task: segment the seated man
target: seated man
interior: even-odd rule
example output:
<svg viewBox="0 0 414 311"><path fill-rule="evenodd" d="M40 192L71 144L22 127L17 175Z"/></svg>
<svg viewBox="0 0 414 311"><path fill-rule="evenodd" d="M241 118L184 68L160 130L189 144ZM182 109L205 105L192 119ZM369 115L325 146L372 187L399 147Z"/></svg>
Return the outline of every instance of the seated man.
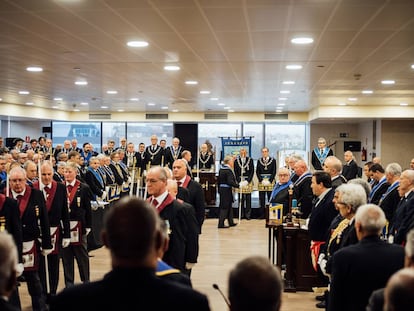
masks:
<svg viewBox="0 0 414 311"><path fill-rule="evenodd" d="M156 210L147 203L141 199L124 197L108 212L102 234L102 239L105 245L110 251L113 269L102 280L65 289L52 300L50 307L50 311L57 310L61 311L70 310L84 311L97 310L190 310L210 310L206 296L186 287L166 281L156 277L155 272L158 259L158 252L162 239L160 229L160 219L157 215Z"/></svg>

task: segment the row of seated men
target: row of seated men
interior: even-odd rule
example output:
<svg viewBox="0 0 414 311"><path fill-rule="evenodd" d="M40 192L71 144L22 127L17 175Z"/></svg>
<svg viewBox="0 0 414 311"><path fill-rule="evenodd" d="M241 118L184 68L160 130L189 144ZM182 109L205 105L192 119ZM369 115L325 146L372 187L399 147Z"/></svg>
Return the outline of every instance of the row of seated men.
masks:
<svg viewBox="0 0 414 311"><path fill-rule="evenodd" d="M55 172L51 161L39 161L37 165L26 157L21 157L16 161L7 154L0 156L0 167L6 167L6 177L2 185L5 192L3 207L0 211L1 230L7 230L13 234L20 253L19 258L24 267L23 277L27 283L34 310L46 310L45 293L55 294L58 286L59 257L63 260L65 286L70 288L74 283L73 258L76 258L82 282L89 282L89 261L88 250L102 246L99 236L103 215L120 197L130 195L129 187L132 187L128 168L120 159L121 151L115 151L109 157L104 154L89 158L89 166L82 170L81 155L76 151L70 151L67 155L68 161L58 161ZM187 166L185 160L177 159L174 163L173 173L158 166L153 166L147 173L146 182L149 199L161 216L169 223L171 235L170 246L162 258L173 267L190 274L192 266L197 262L198 250L198 238L204 218L204 199L201 186L187 175ZM167 187L167 176L173 181L172 188L176 188L175 194L169 195ZM47 255L49 270L49 287L46 282L44 263ZM17 290L10 299L16 306L20 306ZM25 252L27 243L33 246L29 252ZM183 199L181 201L175 200L175 195ZM42 243L38 243L38 237L42 237ZM181 213L173 212L181 208ZM30 195L36 196L37 202ZM156 178L151 177L155 171ZM40 228L36 225L40 220ZM24 232L30 229L30 234Z"/></svg>

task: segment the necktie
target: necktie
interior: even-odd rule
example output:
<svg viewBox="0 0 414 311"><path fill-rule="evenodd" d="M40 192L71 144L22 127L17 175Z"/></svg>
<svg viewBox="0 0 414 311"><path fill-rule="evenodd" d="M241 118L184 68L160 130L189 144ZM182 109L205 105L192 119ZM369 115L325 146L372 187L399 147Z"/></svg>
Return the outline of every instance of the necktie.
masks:
<svg viewBox="0 0 414 311"><path fill-rule="evenodd" d="M18 203L19 206L20 204L20 203L23 197L23 195L18 195L17 194L16 199Z"/></svg>
<svg viewBox="0 0 414 311"><path fill-rule="evenodd" d="M320 149L320 154L323 154L323 149Z"/></svg>
<svg viewBox="0 0 414 311"><path fill-rule="evenodd" d="M158 205L158 201L155 199L153 199L151 203L153 206L154 207L156 208Z"/></svg>
<svg viewBox="0 0 414 311"><path fill-rule="evenodd" d="M177 181L178 188L179 187L181 187L182 183L181 181Z"/></svg>
<svg viewBox="0 0 414 311"><path fill-rule="evenodd" d="M47 197L49 197L51 190L52 189L47 186L45 186L44 189L47 195Z"/></svg>
<svg viewBox="0 0 414 311"><path fill-rule="evenodd" d="M72 185L68 185L67 188L68 192L71 193L73 189L73 186Z"/></svg>

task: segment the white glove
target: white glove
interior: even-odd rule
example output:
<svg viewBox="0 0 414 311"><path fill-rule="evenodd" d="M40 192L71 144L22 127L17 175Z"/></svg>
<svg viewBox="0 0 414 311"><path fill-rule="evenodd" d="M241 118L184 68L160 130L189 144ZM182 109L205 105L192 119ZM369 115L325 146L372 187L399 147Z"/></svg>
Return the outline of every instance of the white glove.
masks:
<svg viewBox="0 0 414 311"><path fill-rule="evenodd" d="M101 197L102 201L103 200L106 198L107 194L107 192L105 191L103 191Z"/></svg>
<svg viewBox="0 0 414 311"><path fill-rule="evenodd" d="M391 234L388 238L388 243L393 244L394 242L394 236L392 235Z"/></svg>
<svg viewBox="0 0 414 311"><path fill-rule="evenodd" d="M318 264L320 264L320 262L326 258L326 255L324 253L320 253L318 259Z"/></svg>
<svg viewBox="0 0 414 311"><path fill-rule="evenodd" d="M86 235L87 235L91 232L91 228L86 228Z"/></svg>
<svg viewBox="0 0 414 311"><path fill-rule="evenodd" d="M239 187L243 188L247 186L248 184L248 183L245 179L243 182L242 180L239 184Z"/></svg>
<svg viewBox="0 0 414 311"><path fill-rule="evenodd" d="M62 248L65 248L69 246L70 244L70 240L72 239L68 238L63 238L62 241Z"/></svg>
<svg viewBox="0 0 414 311"><path fill-rule="evenodd" d="M132 178L130 177L128 177L128 179L127 183L131 184L130 183L132 182Z"/></svg>
<svg viewBox="0 0 414 311"><path fill-rule="evenodd" d="M197 177L194 177L194 181L199 183L200 181L199 177L195 176Z"/></svg>
<svg viewBox="0 0 414 311"><path fill-rule="evenodd" d="M42 249L41 253L42 253L43 256L46 256L50 254L53 250L54 249Z"/></svg>
<svg viewBox="0 0 414 311"><path fill-rule="evenodd" d="M147 174L147 171L145 169L143 172L143 173L144 178Z"/></svg>
<svg viewBox="0 0 414 311"><path fill-rule="evenodd" d="M97 201L91 201L91 208L94 212L95 211L99 208L98 202L97 204Z"/></svg>
<svg viewBox="0 0 414 311"><path fill-rule="evenodd" d="M262 182L262 185L265 186L269 186L271 184L269 180L268 179L264 179Z"/></svg>
<svg viewBox="0 0 414 311"><path fill-rule="evenodd" d="M186 261L185 268L188 270L192 269L195 265L197 263L193 263L187 262Z"/></svg>
<svg viewBox="0 0 414 311"><path fill-rule="evenodd" d="M18 263L16 266L16 277L18 277L22 275L24 271L24 268L23 263Z"/></svg>

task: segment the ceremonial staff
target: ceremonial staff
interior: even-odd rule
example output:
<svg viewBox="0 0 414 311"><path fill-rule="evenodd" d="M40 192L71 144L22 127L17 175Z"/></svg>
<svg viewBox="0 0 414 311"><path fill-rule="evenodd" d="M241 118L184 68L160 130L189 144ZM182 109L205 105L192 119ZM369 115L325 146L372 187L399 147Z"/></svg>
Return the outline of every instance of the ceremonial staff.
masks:
<svg viewBox="0 0 414 311"><path fill-rule="evenodd" d="M133 160L133 166L132 175L132 179L131 183L129 196L132 197L133 195L134 182L135 176L135 169L136 159L134 155Z"/></svg>

